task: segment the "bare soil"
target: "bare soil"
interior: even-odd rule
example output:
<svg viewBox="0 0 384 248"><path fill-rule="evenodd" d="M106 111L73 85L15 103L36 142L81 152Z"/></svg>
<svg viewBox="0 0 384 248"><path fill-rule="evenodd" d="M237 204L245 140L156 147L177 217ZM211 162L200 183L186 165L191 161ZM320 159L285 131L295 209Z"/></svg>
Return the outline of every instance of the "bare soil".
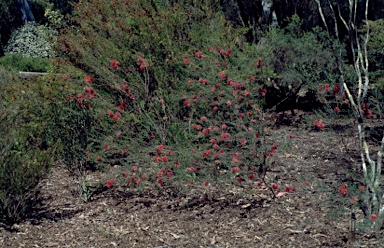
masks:
<svg viewBox="0 0 384 248"><path fill-rule="evenodd" d="M339 197L338 188L344 182L349 184L358 183L356 177L359 172L359 157L357 151L357 140L354 134L356 129L352 121L326 121L326 129L321 131L290 126L271 127L268 132L276 139L292 135L292 146L289 150L276 152L277 161L267 178L280 186L276 193L284 191L285 187L292 186L296 188L296 192L287 193L275 199L267 187L254 185L231 187L226 190L200 186L192 186L188 192L176 195L168 190L154 189L145 193L138 193L125 188L115 187L97 195L89 202L83 202L75 192L74 181L63 166L56 165L47 179L42 182L42 190L43 202L34 217L7 230L0 227L0 247L150 247L154 248L177 247L331 247L384 247L383 233L351 232L351 213L346 206L339 205L335 199ZM383 126L382 120L373 120L372 126ZM372 138L371 146L377 147L377 142ZM357 209L357 218L361 218L361 211ZM95 172L95 177L99 177L100 172Z"/></svg>

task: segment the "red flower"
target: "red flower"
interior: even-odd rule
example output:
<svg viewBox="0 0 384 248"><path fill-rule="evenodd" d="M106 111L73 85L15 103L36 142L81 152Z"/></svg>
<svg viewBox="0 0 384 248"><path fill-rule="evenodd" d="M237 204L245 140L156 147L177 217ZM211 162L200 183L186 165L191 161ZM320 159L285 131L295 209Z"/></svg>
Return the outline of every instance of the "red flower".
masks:
<svg viewBox="0 0 384 248"><path fill-rule="evenodd" d="M139 185L142 181L143 180L139 178L136 182L137 185Z"/></svg>
<svg viewBox="0 0 384 248"><path fill-rule="evenodd" d="M189 59L188 58L184 58L183 62L187 64L188 62L189 64Z"/></svg>
<svg viewBox="0 0 384 248"><path fill-rule="evenodd" d="M236 177L236 180L240 183L244 180L239 176L240 177Z"/></svg>
<svg viewBox="0 0 384 248"><path fill-rule="evenodd" d="M120 66L120 62L116 61L118 60L112 59L111 62L110 66L114 69L115 68L119 66Z"/></svg>
<svg viewBox="0 0 384 248"><path fill-rule="evenodd" d="M116 112L114 116L112 118L113 121L117 121L120 117L122 115L118 112Z"/></svg>
<svg viewBox="0 0 384 248"><path fill-rule="evenodd" d="M190 106L190 101L188 99L184 99L183 103L185 107L190 107L191 105Z"/></svg>
<svg viewBox="0 0 384 248"><path fill-rule="evenodd" d="M162 184L163 182L163 180L160 176L157 180L158 185L159 184Z"/></svg>
<svg viewBox="0 0 384 248"><path fill-rule="evenodd" d="M122 173L122 175L125 179L127 177L127 173Z"/></svg>
<svg viewBox="0 0 384 248"><path fill-rule="evenodd" d="M113 187L111 186L116 182L116 178L109 180L107 180L106 185L107 188Z"/></svg>
<svg viewBox="0 0 384 248"><path fill-rule="evenodd" d="M109 145L105 145L104 147L103 145L103 150L105 151L109 149L111 147Z"/></svg>
<svg viewBox="0 0 384 248"><path fill-rule="evenodd" d="M220 148L218 144L214 144L213 147L215 150L219 150Z"/></svg>
<svg viewBox="0 0 384 248"><path fill-rule="evenodd" d="M258 94L259 92L263 98L266 94L267 90L265 89L263 89L259 88L258 90Z"/></svg>
<svg viewBox="0 0 384 248"><path fill-rule="evenodd" d="M240 143L242 146L246 145L247 141L245 140L240 140Z"/></svg>
<svg viewBox="0 0 384 248"><path fill-rule="evenodd" d="M170 178L175 175L174 174L172 171L168 171L166 174L167 179L168 178Z"/></svg>
<svg viewBox="0 0 384 248"><path fill-rule="evenodd" d="M137 65L139 65L140 72L141 71L145 71L143 70L149 66L149 62L148 64L147 60L144 59L140 57L137 59Z"/></svg>
<svg viewBox="0 0 384 248"><path fill-rule="evenodd" d="M230 134L228 133L223 133L221 136L223 140L229 140L230 138Z"/></svg>
<svg viewBox="0 0 384 248"><path fill-rule="evenodd" d="M260 134L257 133L253 136L257 139L260 137Z"/></svg>
<svg viewBox="0 0 384 248"><path fill-rule="evenodd" d="M319 120L315 120L314 123L315 126L320 129L324 129L325 125L320 121Z"/></svg>
<svg viewBox="0 0 384 248"><path fill-rule="evenodd" d="M114 114L113 111L109 110L108 111L108 114L111 118Z"/></svg>
<svg viewBox="0 0 384 248"><path fill-rule="evenodd" d="M337 83L334 87L332 92L334 93L332 94L336 94L340 92L341 88L342 87L338 84Z"/></svg>
<svg viewBox="0 0 384 248"><path fill-rule="evenodd" d="M122 101L119 107L119 109L124 110L124 109L126 105L127 104L123 101Z"/></svg>
<svg viewBox="0 0 384 248"><path fill-rule="evenodd" d="M287 187L286 186L285 192L289 192L287 193L291 192L295 192L296 190L296 188L291 186Z"/></svg>
<svg viewBox="0 0 384 248"><path fill-rule="evenodd" d="M195 167L189 167L185 170L188 172L191 172L192 173L196 171Z"/></svg>
<svg viewBox="0 0 384 248"><path fill-rule="evenodd" d="M225 71L223 71L219 72L219 74L220 78L225 79L226 75Z"/></svg>
<svg viewBox="0 0 384 248"><path fill-rule="evenodd" d="M254 180L255 176L254 174L251 174L248 176L250 180Z"/></svg>
<svg viewBox="0 0 384 248"><path fill-rule="evenodd" d="M339 107L335 107L334 110L335 113L337 113L341 110L340 109Z"/></svg>
<svg viewBox="0 0 384 248"><path fill-rule="evenodd" d="M346 196L348 193L347 184L345 183L343 184L339 187L338 192L344 196Z"/></svg>
<svg viewBox="0 0 384 248"><path fill-rule="evenodd" d="M136 172L138 169L138 167L137 166L133 166L131 170L132 172Z"/></svg>
<svg viewBox="0 0 384 248"><path fill-rule="evenodd" d="M205 181L202 183L206 186L210 185L209 184L209 182Z"/></svg>
<svg viewBox="0 0 384 248"><path fill-rule="evenodd" d="M238 167L235 167L231 168L231 173L236 173L241 169Z"/></svg>
<svg viewBox="0 0 384 248"><path fill-rule="evenodd" d="M201 121L204 122L208 121L207 120L207 117L203 116L202 118L201 116Z"/></svg>
<svg viewBox="0 0 384 248"><path fill-rule="evenodd" d="M210 133L210 130L208 129L204 129L203 132L206 136L207 135Z"/></svg>
<svg viewBox="0 0 384 248"><path fill-rule="evenodd" d="M329 86L331 86L327 83L326 85L325 83L325 91L328 92L329 90Z"/></svg>
<svg viewBox="0 0 384 248"><path fill-rule="evenodd" d="M350 202L352 205L356 204L357 200L356 198L352 198L351 197Z"/></svg>
<svg viewBox="0 0 384 248"><path fill-rule="evenodd" d="M197 50L196 52L195 50L195 56L197 56L199 58L206 58L207 56L202 52Z"/></svg>
<svg viewBox="0 0 384 248"><path fill-rule="evenodd" d="M169 161L167 156L163 156L162 159L163 162L168 162Z"/></svg>
<svg viewBox="0 0 384 248"><path fill-rule="evenodd" d="M372 214L370 218L371 221L375 221L377 219L377 215L376 214Z"/></svg>
<svg viewBox="0 0 384 248"><path fill-rule="evenodd" d="M260 68L262 64L262 59L260 58L258 58L258 60L256 64L256 68Z"/></svg>
<svg viewBox="0 0 384 248"><path fill-rule="evenodd" d="M214 153L210 150L206 150L203 154L203 156L202 154L203 158L207 158L207 157L212 154Z"/></svg>
<svg viewBox="0 0 384 248"><path fill-rule="evenodd" d="M92 83L94 80L91 76L87 75L85 78L86 83Z"/></svg>
<svg viewBox="0 0 384 248"><path fill-rule="evenodd" d="M222 125L222 130L226 130L227 129L227 125L225 124Z"/></svg>
<svg viewBox="0 0 384 248"><path fill-rule="evenodd" d="M277 188L278 190L278 185L276 183L272 183L272 188L276 190Z"/></svg>
<svg viewBox="0 0 384 248"><path fill-rule="evenodd" d="M254 76L250 76L248 79L249 82L253 82L255 79L255 77Z"/></svg>
<svg viewBox="0 0 384 248"><path fill-rule="evenodd" d="M157 146L158 151L159 150L164 150L165 149L165 145L161 145L163 144Z"/></svg>

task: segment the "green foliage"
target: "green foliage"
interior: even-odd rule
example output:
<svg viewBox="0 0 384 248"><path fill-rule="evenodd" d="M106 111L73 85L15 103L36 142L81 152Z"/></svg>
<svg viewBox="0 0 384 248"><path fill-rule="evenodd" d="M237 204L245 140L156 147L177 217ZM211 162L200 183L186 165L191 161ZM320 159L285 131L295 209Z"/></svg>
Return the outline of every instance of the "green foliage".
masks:
<svg viewBox="0 0 384 248"><path fill-rule="evenodd" d="M21 56L28 57L40 57L45 58L54 56L54 51L53 53L51 42L54 42L55 32L51 30L44 26L33 23L27 23L22 27L18 29L13 32L11 37L4 49L5 54L17 54Z"/></svg>
<svg viewBox="0 0 384 248"><path fill-rule="evenodd" d="M45 58L33 58L29 57L29 58L16 54L12 54L10 55L6 55L2 57L0 57L0 65L10 70L24 71L33 72L45 72L49 71L50 67L49 60Z"/></svg>
<svg viewBox="0 0 384 248"><path fill-rule="evenodd" d="M9 224L21 221L24 218L31 214L31 211L38 201L38 193L39 189L38 185L41 179L45 177L49 171L52 160L53 147L44 150L40 150L36 143L36 135L40 132L32 125L25 125L28 121L23 114L22 105L32 103L27 99L20 95L20 83L15 76L0 67L0 74L3 79L0 86L0 96L2 99L0 106L0 126L1 124L0 136L0 221Z"/></svg>
<svg viewBox="0 0 384 248"><path fill-rule="evenodd" d="M265 63L279 75L279 86L282 86L295 88L302 83L304 88L311 89L317 89L326 83L334 84L339 81L340 74L338 73L337 60L333 53L332 46L328 40L326 34L318 29L316 29L312 32L302 32L300 29L300 24L298 20L293 19L286 29L272 28L262 39L260 43L260 52L265 55Z"/></svg>
<svg viewBox="0 0 384 248"><path fill-rule="evenodd" d="M21 221L24 218L31 214L31 211L38 201L38 184L47 174L51 165L51 161L49 152L44 151L34 148L31 149L30 145L22 137L15 139L9 139L9 134L5 134L9 140L0 142L0 151L1 149L0 159L0 221L10 224ZM6 124L3 120L0 120L2 127Z"/></svg>
<svg viewBox="0 0 384 248"><path fill-rule="evenodd" d="M367 45L370 77L370 79L374 85L380 89L384 89L384 48L383 50L384 44L384 19L380 19L376 21L369 21L369 41ZM367 29L367 24L365 24L359 32L364 35Z"/></svg>

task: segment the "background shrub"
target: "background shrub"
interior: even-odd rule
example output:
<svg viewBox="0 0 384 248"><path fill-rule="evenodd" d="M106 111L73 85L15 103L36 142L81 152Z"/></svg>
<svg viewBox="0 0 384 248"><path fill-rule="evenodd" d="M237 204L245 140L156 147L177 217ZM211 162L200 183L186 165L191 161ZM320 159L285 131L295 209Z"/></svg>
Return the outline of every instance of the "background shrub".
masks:
<svg viewBox="0 0 384 248"><path fill-rule="evenodd" d="M4 48L4 55L13 54L17 54L24 57L40 57L45 58L55 56L51 45L54 40L55 32L49 29L45 26L30 22L26 24L20 28L15 30L12 35L7 44Z"/></svg>
<svg viewBox="0 0 384 248"><path fill-rule="evenodd" d="M25 125L29 121L23 113L23 102L27 102L28 98L20 91L21 82L18 77L0 67L0 74L3 80L0 85L0 96L3 100L0 104L0 126L1 124L0 136L0 221L10 224L20 221L24 218L31 214L31 211L38 201L39 184L40 180L46 176L49 171L52 160L51 156L53 148L42 150L34 143L37 141L36 134L38 134L36 124L32 125Z"/></svg>
<svg viewBox="0 0 384 248"><path fill-rule="evenodd" d="M50 67L49 60L45 58L41 58L35 57L37 58L27 57L29 58L16 54L12 54L10 55L6 55L2 57L0 57L0 65L10 70L24 71L33 72L48 72Z"/></svg>

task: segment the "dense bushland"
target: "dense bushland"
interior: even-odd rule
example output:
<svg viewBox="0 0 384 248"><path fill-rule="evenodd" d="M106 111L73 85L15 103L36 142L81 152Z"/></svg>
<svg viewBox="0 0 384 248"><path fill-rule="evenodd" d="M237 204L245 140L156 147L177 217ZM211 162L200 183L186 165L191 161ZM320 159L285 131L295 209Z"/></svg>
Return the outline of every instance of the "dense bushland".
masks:
<svg viewBox="0 0 384 248"><path fill-rule="evenodd" d="M2 125L8 126L13 121L19 124L16 129L3 129L5 139L1 139L2 165L0 200L5 204L1 210L9 223L20 220L35 203L39 180L46 175L53 160L65 165L75 178L79 196L85 201L89 201L95 193L107 190L116 184L138 190L159 188L177 194L182 193L191 182L220 187L238 185L247 186L266 184L274 197L277 184L268 176L275 154L289 148L289 138L277 141L265 134L266 112L292 110L299 108L310 111L319 108L335 115L348 112L349 104L340 80L342 75L347 85L352 85L356 78L350 66L343 62L347 57L343 46L318 28L310 32L301 30L302 23L296 15L285 28L272 28L265 31L258 44L245 43L243 37L250 28L234 28L221 11L219 1L163 1L85 0L74 4L73 14L64 22L74 24L63 27L61 22L48 17L52 26L62 28L55 44L55 54L42 41L38 57L49 57L51 64L47 67L46 60L36 59L31 68L54 73L42 77L22 79L0 67L6 81L1 86L4 99L0 111ZM18 55L9 55L0 59L0 64L18 70L31 66L27 58L20 59L23 63L13 66ZM99 181L89 181L87 174L92 170L105 171L106 179ZM28 43L17 43L17 33L6 51L17 51L20 47L28 49ZM374 118L381 105L373 104L365 106L366 117ZM381 82L380 56L376 56L374 62L377 85ZM371 44L373 54L379 53L380 31ZM326 127L321 120L315 120L311 128L320 131ZM16 191L25 201L21 207ZM10 186L10 176L17 178ZM16 174L8 174L8 170L14 170ZM27 35L31 32L20 32Z"/></svg>

